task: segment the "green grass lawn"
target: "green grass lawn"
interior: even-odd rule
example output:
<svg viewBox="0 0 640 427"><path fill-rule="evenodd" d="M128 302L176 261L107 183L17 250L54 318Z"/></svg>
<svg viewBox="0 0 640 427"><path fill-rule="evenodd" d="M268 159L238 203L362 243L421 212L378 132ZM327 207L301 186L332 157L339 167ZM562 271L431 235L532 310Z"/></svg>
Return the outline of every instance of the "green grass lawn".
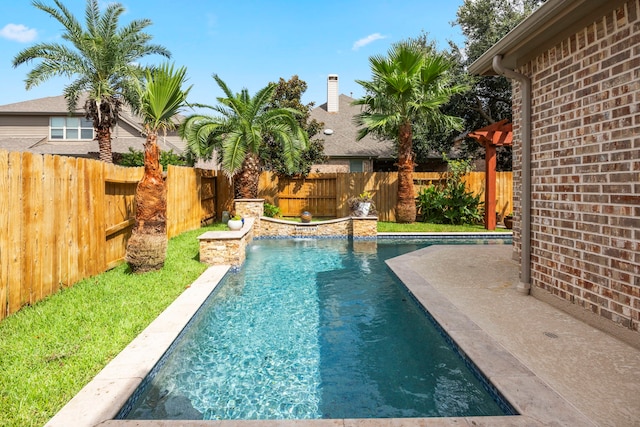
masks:
<svg viewBox="0 0 640 427"><path fill-rule="evenodd" d="M392 222L378 222L377 227L377 232L439 232L443 233L464 232L487 232L483 225L464 225L460 226L452 225L417 222L410 224L400 224ZM495 232L499 233L512 231L502 228L497 228Z"/></svg>
<svg viewBox="0 0 640 427"><path fill-rule="evenodd" d="M26 307L0 323L0 426L41 426L49 419L155 318L191 283L207 268L198 261L198 241L196 237L205 231L222 228L218 225L185 233L170 240L165 266L161 271L138 275L130 274L125 264L99 275L82 281L53 295L31 307Z"/></svg>
<svg viewBox="0 0 640 427"><path fill-rule="evenodd" d="M0 426L41 426L49 419L155 318L191 283L207 268L198 261L198 235L210 230L226 230L226 225L216 224L205 228L184 233L170 240L165 265L161 271L137 275L129 274L127 265L123 265L99 275L82 281L53 295L31 307L25 307L17 313L0 322ZM481 226L450 226L420 223L401 224L378 222L378 231L397 232L457 232L484 231Z"/></svg>

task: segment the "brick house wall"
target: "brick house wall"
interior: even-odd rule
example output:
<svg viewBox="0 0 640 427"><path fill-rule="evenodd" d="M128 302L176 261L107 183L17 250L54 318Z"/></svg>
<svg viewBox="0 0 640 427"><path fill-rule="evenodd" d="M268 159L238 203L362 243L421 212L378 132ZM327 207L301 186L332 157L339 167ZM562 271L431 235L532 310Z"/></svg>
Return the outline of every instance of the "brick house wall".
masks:
<svg viewBox="0 0 640 427"><path fill-rule="evenodd" d="M544 291L638 333L640 328L640 0L629 0L531 60L516 70L532 79L531 157L532 189L531 212L531 293ZM516 213L514 232L515 259L520 258L520 210L522 145L519 136L521 124L521 98L519 84L513 80L514 151L514 202Z"/></svg>

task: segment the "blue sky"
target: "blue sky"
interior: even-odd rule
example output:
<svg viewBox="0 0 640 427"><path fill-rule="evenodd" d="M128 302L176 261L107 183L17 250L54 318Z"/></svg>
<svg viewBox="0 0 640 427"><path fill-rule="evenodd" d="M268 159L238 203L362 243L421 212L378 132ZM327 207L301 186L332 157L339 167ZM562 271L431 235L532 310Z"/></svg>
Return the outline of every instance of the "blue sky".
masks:
<svg viewBox="0 0 640 427"><path fill-rule="evenodd" d="M302 101L320 105L326 102L326 82L328 74L339 74L339 92L359 98L364 93L355 80L367 80L371 77L368 58L373 55L386 53L392 43L427 32L440 48L446 48L448 39L463 44L460 28L451 24L463 0L338 1L276 0L215 1L209 0L121 0L127 11L120 19L121 26L135 19L150 18L154 24L146 29L153 37L153 41L168 48L176 65L187 67L189 82L193 86L189 101L213 105L221 93L211 76L216 72L235 93L246 87L252 93L281 77L287 79L296 74L309 85ZM58 22L25 0L1 1L0 10L0 74L1 78L0 105L48 96L58 96L69 80L63 78L52 80L28 91L24 87L24 79L32 66L25 64L13 69L11 60L21 50L37 42L61 42L62 29ZM85 0L62 0L64 4L84 23ZM151 56L142 62L159 63L163 58ZM43 0L47 4L54 5L53 0Z"/></svg>

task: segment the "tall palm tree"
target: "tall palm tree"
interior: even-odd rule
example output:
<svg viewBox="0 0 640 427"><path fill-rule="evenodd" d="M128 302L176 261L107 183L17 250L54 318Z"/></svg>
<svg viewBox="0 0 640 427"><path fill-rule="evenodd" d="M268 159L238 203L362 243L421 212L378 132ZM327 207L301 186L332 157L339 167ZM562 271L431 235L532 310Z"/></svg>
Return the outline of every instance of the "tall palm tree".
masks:
<svg viewBox="0 0 640 427"><path fill-rule="evenodd" d="M220 115L215 116L196 114L187 118L180 129L180 135L187 141L189 149L197 158L211 158L215 149L219 150L222 158L221 167L234 183L234 197L239 198L257 198L259 177L261 169L260 151L264 146L264 138L272 138L281 148L286 169L293 170L300 159L300 154L308 145L308 135L300 125L296 117L302 113L292 108L274 108L270 107L276 88L276 84L270 84L259 90L252 98L246 88L235 95L218 75L212 76L226 96L217 98L220 106L200 106L211 109Z"/></svg>
<svg viewBox="0 0 640 427"><path fill-rule="evenodd" d="M144 176L137 186L135 197L136 207L135 226L132 235L127 244L126 259L133 272L145 272L162 268L166 255L167 242L166 227L166 188L159 159L159 149L157 143L158 132L176 129L175 117L181 109L187 105L187 97L190 87L186 89L182 88L186 80L186 68L182 67L175 70L173 65L165 64L152 71L147 70L144 85L139 86L138 90L141 103L136 111L143 119L143 126L146 136L144 147Z"/></svg>
<svg viewBox="0 0 640 427"><path fill-rule="evenodd" d="M363 127L359 130L358 139L362 139L370 133L380 137L393 139L397 142L398 154L398 191L396 207L396 221L402 223L413 223L416 217L416 207L413 180L414 161L412 124L418 120L433 126L449 127L461 129L462 123L461 119L443 114L439 107L447 102L452 95L464 91L466 86L451 84L447 72L451 65L444 56L436 54L414 42L402 42L392 46L386 56L377 55L369 58L372 75L372 81L356 81L365 88L365 96L354 101L354 105L361 105L363 110L355 119L355 123Z"/></svg>
<svg viewBox="0 0 640 427"><path fill-rule="evenodd" d="M60 0L54 0L56 7L49 6L40 1L34 1L33 5L57 20L65 29L62 38L71 44L47 43L38 43L19 52L13 60L13 67L38 59L42 60L27 75L25 85L28 90L55 76L75 78L63 91L70 112L74 112L82 95L86 93L87 97L84 106L87 120L92 120L97 140L99 144L100 160L112 163L111 138L111 129L116 125L123 102L135 107L138 101L134 83L142 76L144 69L136 63L142 58L151 54L158 54L168 58L171 54L164 47L149 43L152 37L142 30L152 24L149 19L135 20L119 29L118 20L125 10L120 3L109 3L101 16L98 0L87 0L86 9L86 30Z"/></svg>

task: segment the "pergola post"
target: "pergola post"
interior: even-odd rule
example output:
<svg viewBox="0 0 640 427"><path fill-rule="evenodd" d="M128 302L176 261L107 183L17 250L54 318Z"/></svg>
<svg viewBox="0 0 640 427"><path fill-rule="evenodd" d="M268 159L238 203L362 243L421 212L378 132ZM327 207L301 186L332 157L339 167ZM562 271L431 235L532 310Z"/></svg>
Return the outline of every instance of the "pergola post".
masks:
<svg viewBox="0 0 640 427"><path fill-rule="evenodd" d="M496 202L497 198L496 189L496 147L491 144L487 144L486 148L485 159L486 168L485 169L485 210L484 214L485 220L485 228L488 230L495 230L496 226Z"/></svg>
<svg viewBox="0 0 640 427"><path fill-rule="evenodd" d="M485 149L485 213L484 220L486 230L495 230L496 226L496 202L497 198L496 183L496 167L497 163L496 146L512 146L512 124L505 119L480 129L470 132L468 136L477 140Z"/></svg>

